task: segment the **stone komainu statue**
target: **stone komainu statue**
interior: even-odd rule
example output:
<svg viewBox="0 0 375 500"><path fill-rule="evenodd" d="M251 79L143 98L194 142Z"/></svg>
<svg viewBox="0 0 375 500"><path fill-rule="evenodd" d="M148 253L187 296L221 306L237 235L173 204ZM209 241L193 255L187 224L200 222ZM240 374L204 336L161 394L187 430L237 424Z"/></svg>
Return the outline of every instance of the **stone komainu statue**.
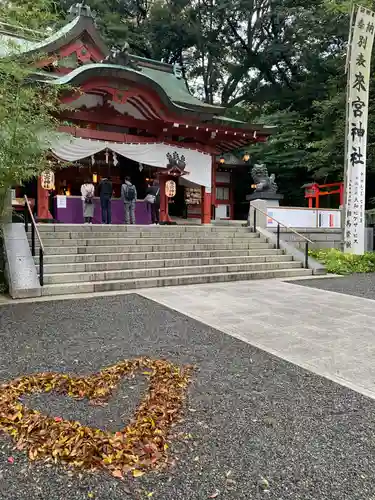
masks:
<svg viewBox="0 0 375 500"><path fill-rule="evenodd" d="M275 181L275 174L268 175L268 171L265 164L255 164L251 172L252 177L256 186L255 189L256 192L260 192L277 193L278 187Z"/></svg>

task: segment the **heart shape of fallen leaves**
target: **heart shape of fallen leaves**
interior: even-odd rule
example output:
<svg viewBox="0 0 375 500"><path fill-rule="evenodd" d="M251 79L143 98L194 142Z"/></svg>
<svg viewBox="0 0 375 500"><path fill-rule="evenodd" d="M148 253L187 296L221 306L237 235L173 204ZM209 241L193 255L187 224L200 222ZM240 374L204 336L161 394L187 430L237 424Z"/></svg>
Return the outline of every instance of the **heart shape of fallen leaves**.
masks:
<svg viewBox="0 0 375 500"><path fill-rule="evenodd" d="M107 469L116 477L122 477L131 470L135 477L142 475L146 470L163 466L167 461L168 435L171 428L178 420L192 368L188 366L181 368L165 360L152 360L148 358L139 358L131 360L124 360L97 373L83 378L60 373L42 373L18 378L0 387L0 429L12 437L18 450L26 450L30 460L60 461L77 467L95 470L101 468ZM79 399L87 398L91 404L105 404L122 378L133 375L140 371L149 378L149 388L128 425L120 432L113 433L85 426L77 421L70 421L57 417L51 417L26 407L20 399L24 395L39 392L55 392Z"/></svg>

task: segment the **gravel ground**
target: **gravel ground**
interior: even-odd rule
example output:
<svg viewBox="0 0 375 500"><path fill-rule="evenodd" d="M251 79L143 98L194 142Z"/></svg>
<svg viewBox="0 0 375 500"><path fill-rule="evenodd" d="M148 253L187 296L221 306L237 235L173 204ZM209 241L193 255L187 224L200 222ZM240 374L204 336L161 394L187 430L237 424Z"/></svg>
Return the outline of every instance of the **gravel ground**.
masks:
<svg viewBox="0 0 375 500"><path fill-rule="evenodd" d="M295 500L370 500L375 498L375 402L349 390L270 355L137 295L125 295L98 299L27 304L0 307L0 380L5 381L22 374L51 370L81 374L92 372L122 359L143 355L166 358L180 364L193 363L199 368L190 387L184 421L175 430L185 434L178 440L172 441L169 454L176 459L175 466L163 472L148 474L139 479L124 483L102 473L88 474L69 473L56 466L48 467L43 464L29 464L25 456L12 450L7 437L0 438L0 500L77 500L91 498L103 500L140 500L150 498L154 500L199 500L209 498L232 500L252 499ZM49 413L72 418L104 428L116 429L129 414L144 390L143 377L121 387L110 407L114 413L61 398L34 396L27 401ZM8 456L14 456L14 465L7 462Z"/></svg>
<svg viewBox="0 0 375 500"><path fill-rule="evenodd" d="M348 276L333 278L328 278L304 280L290 281L288 283L330 291L337 292L349 295L371 299L375 300L375 273L359 273Z"/></svg>

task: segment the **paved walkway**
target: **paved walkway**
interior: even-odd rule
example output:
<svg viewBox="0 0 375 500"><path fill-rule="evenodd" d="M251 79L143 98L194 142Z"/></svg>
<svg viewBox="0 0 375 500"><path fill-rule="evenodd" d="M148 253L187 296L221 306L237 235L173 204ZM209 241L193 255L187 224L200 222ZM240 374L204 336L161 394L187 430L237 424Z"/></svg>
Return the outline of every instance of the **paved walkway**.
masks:
<svg viewBox="0 0 375 500"><path fill-rule="evenodd" d="M255 281L154 289L138 292L142 295L233 336L366 395L375 398L375 303L370 300L297 285L280 281Z"/></svg>

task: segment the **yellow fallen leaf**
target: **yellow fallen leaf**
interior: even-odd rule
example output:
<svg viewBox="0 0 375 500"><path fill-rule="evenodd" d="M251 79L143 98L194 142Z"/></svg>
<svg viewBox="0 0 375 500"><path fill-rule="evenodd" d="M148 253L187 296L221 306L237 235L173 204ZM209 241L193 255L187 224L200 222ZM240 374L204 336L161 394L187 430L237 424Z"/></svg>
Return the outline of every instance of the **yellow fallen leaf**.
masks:
<svg viewBox="0 0 375 500"><path fill-rule="evenodd" d="M94 494L91 492L88 493L88 498L94 498Z"/></svg>
<svg viewBox="0 0 375 500"><path fill-rule="evenodd" d="M143 476L144 474L144 472L136 469L135 468L132 472L133 477L137 478Z"/></svg>

